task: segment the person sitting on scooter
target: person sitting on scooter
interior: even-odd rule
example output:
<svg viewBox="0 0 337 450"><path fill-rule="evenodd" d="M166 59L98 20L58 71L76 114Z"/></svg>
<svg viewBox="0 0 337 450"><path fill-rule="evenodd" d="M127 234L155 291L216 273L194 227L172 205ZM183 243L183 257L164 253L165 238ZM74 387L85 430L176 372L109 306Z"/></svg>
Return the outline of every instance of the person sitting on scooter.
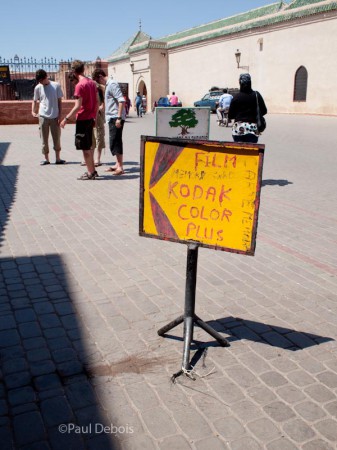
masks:
<svg viewBox="0 0 337 450"><path fill-rule="evenodd" d="M233 96L229 94L228 95L228 90L226 87L224 90L223 88L223 93L220 98L219 100L219 104L217 110L217 117L219 122L222 122L224 119L224 114L228 112L230 104L233 98Z"/></svg>

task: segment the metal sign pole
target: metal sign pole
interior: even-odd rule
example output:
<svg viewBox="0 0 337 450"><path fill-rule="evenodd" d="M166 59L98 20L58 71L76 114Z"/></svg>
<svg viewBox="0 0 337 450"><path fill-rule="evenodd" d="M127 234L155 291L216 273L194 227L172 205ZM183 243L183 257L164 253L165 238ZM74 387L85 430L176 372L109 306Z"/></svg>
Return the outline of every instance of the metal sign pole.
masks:
<svg viewBox="0 0 337 450"><path fill-rule="evenodd" d="M184 340L183 359L182 368L186 370L190 370L190 345L193 339L193 329L195 313L195 298L196 290L197 272L198 250L198 245L188 245L187 259L186 276L185 299L184 322Z"/></svg>
<svg viewBox="0 0 337 450"><path fill-rule="evenodd" d="M195 323L217 340L217 341L221 346L226 347L230 345L228 341L224 338L215 330L199 318L195 313L195 299L197 274L198 248L197 244L188 244L186 276L185 299L185 306L184 315L180 316L165 326L158 330L158 335L162 336L167 332L181 323L184 322L184 346L183 353L182 370L186 372L191 370L190 361L190 346L193 339L193 328Z"/></svg>

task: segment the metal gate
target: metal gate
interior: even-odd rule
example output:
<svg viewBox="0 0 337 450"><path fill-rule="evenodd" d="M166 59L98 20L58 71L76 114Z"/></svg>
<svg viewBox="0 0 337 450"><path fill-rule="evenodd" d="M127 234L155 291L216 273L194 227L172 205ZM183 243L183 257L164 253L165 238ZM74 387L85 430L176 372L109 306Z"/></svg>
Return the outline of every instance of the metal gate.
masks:
<svg viewBox="0 0 337 450"><path fill-rule="evenodd" d="M34 88L36 84L35 75L36 70L43 69L47 72L50 79L55 81L55 77L59 70L59 63L53 58L46 58L39 60L31 58L19 58L16 54L13 59L4 59L0 57L0 73L3 75L0 79L0 100L32 100L33 96Z"/></svg>

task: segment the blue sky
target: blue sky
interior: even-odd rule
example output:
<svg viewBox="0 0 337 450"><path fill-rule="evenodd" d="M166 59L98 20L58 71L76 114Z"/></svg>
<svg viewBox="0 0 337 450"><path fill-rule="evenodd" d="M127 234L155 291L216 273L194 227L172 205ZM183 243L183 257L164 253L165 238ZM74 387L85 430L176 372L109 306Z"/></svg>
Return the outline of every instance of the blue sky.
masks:
<svg viewBox="0 0 337 450"><path fill-rule="evenodd" d="M4 0L1 6L1 27L0 58L13 58L16 53L19 57L48 58L53 57L57 60L73 58L85 60L94 60L98 56L106 58L139 29L139 19L143 31L153 37L157 38L232 15L269 4L275 3L275 0L209 0L170 0L166 1L150 0L130 0L126 1L106 0L95 1L83 0L66 0L31 2L24 0Z"/></svg>

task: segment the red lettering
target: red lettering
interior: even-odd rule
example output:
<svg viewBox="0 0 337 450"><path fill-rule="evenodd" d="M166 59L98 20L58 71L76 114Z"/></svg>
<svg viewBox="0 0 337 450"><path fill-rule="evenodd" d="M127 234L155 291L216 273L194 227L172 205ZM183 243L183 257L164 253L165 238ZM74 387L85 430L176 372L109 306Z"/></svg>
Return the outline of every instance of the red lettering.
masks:
<svg viewBox="0 0 337 450"><path fill-rule="evenodd" d="M182 209L187 207L187 205L183 204L185 205L181 205L178 209L178 215L180 219L184 220L188 220L187 216L186 218L182 216L181 211Z"/></svg>
<svg viewBox="0 0 337 450"><path fill-rule="evenodd" d="M196 172L195 177L201 180L204 179L204 178L206 174L204 171L200 171L200 173Z"/></svg>
<svg viewBox="0 0 337 450"><path fill-rule="evenodd" d="M183 184L180 187L180 195L183 197L189 197L190 195L190 190L188 186L189 185ZM185 190L185 193L182 191Z"/></svg>
<svg viewBox="0 0 337 450"><path fill-rule="evenodd" d="M231 188L230 188L226 190L225 189L224 185L222 185L220 194L219 195L219 201L221 206L222 204L222 202L224 198L228 199L229 200L231 199L227 196L227 192L228 193L233 189Z"/></svg>
<svg viewBox="0 0 337 450"><path fill-rule="evenodd" d="M204 238L203 237L199 235L200 227L199 225L197 228L196 237L200 239Z"/></svg>
<svg viewBox="0 0 337 450"><path fill-rule="evenodd" d="M236 168L237 157L235 154L234 156L230 158L231 163L232 161L233 168Z"/></svg>
<svg viewBox="0 0 337 450"><path fill-rule="evenodd" d="M221 220L223 220L225 217L228 222L231 220L229 219L232 214L232 211L228 210L229 209L224 209L223 212Z"/></svg>
<svg viewBox="0 0 337 450"><path fill-rule="evenodd" d="M191 207L190 209L190 213L191 217L195 219L196 218L199 216L199 211L197 207Z"/></svg>
<svg viewBox="0 0 337 450"><path fill-rule="evenodd" d="M207 236L207 228L205 228L204 233L205 240L206 239L210 239L210 241L213 237L213 228L210 229L210 233L209 234L211 235Z"/></svg>
<svg viewBox="0 0 337 450"><path fill-rule="evenodd" d="M222 166L217 164L216 163L216 158L217 154L215 153L213 156L212 161L212 165L213 167L217 167L219 168Z"/></svg>
<svg viewBox="0 0 337 450"><path fill-rule="evenodd" d="M223 231L224 230L218 230L217 233L217 240L219 241L223 241L223 235L222 237Z"/></svg>
<svg viewBox="0 0 337 450"><path fill-rule="evenodd" d="M241 207L242 205L242 208L246 207L250 207L254 208L254 201L248 199L244 199L242 202Z"/></svg>
<svg viewBox="0 0 337 450"><path fill-rule="evenodd" d="M202 206L200 214L200 219L207 220L208 220L208 218L204 216L204 206Z"/></svg>
<svg viewBox="0 0 337 450"><path fill-rule="evenodd" d="M203 163L203 165L207 167L208 165L208 155L202 152L197 152L195 155L195 170L197 170L199 164ZM201 157L202 155L202 159ZM205 160L206 158L206 162Z"/></svg>
<svg viewBox="0 0 337 450"><path fill-rule="evenodd" d="M194 200L196 199L200 199L202 197L203 193L203 188L201 186L197 185L194 186L193 194L193 198ZM197 190L199 190L199 194L197 194Z"/></svg>
<svg viewBox="0 0 337 450"><path fill-rule="evenodd" d="M231 162L232 163L232 167L235 168L236 168L236 164L237 158L235 154L233 157L228 157L230 156L226 155L224 163L224 167L227 168L228 164L228 162Z"/></svg>
<svg viewBox="0 0 337 450"><path fill-rule="evenodd" d="M191 231L194 231L196 229L196 225L194 223L190 223L187 225L186 236L189 236Z"/></svg>
<svg viewBox="0 0 337 450"><path fill-rule="evenodd" d="M214 202L216 194L216 189L213 187L209 187L206 194L206 199L207 201L209 196L213 197L212 198L213 203Z"/></svg>
<svg viewBox="0 0 337 450"><path fill-rule="evenodd" d="M251 212L243 211L243 214L247 214L245 215L249 216L243 219L250 220L252 221L253 219L253 214Z"/></svg>
<svg viewBox="0 0 337 450"><path fill-rule="evenodd" d="M174 191L174 189L178 183L179 182L175 182L173 183L169 182L168 189L168 198L172 197L171 196L171 193L175 198L179 198L178 197Z"/></svg>
<svg viewBox="0 0 337 450"><path fill-rule="evenodd" d="M246 170L246 177L244 177L248 180L253 180L257 177L256 176L255 172L248 170Z"/></svg>
<svg viewBox="0 0 337 450"><path fill-rule="evenodd" d="M210 212L210 219L213 220L218 220L220 216L220 214L218 210L214 209Z"/></svg>

